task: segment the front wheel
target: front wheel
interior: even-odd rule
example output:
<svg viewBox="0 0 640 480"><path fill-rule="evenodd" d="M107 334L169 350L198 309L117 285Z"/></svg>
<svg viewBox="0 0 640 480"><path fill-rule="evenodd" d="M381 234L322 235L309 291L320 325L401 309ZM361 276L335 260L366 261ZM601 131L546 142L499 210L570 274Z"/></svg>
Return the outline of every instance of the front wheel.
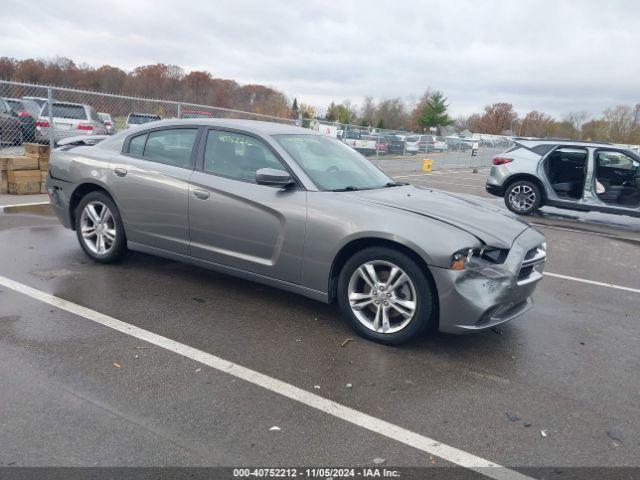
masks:
<svg viewBox="0 0 640 480"><path fill-rule="evenodd" d="M524 215L528 215L542 206L542 197L540 189L536 184L529 181L516 181L507 188L504 195L504 200L506 205L509 210L517 214Z"/></svg>
<svg viewBox="0 0 640 480"><path fill-rule="evenodd" d="M387 344L400 344L418 336L426 331L431 321L434 311L435 294L425 272L418 266L414 260L399 251L383 247L372 247L359 252L349 259L343 268L338 279L337 294L338 302L343 315L358 333L368 339Z"/></svg>
<svg viewBox="0 0 640 480"><path fill-rule="evenodd" d="M117 208L112 199L105 193L96 191L88 194L82 198L76 210L75 217L75 224L78 241L86 254L94 260L101 263L112 263L121 259L126 252L126 239L123 224Z"/></svg>

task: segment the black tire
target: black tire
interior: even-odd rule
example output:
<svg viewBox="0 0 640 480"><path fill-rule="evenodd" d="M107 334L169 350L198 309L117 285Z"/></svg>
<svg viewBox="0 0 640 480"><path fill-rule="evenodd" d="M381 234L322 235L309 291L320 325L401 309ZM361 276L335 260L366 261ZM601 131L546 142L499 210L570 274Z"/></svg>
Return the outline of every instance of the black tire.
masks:
<svg viewBox="0 0 640 480"><path fill-rule="evenodd" d="M122 259L127 252L126 241L126 237L122 220L117 207L109 195L101 191L96 191L86 194L80 201L75 212L75 226L77 237L81 247L89 257L98 262L107 264L116 262ZM83 237L82 230L82 213L86 206L93 202L97 202L106 206L111 213L115 230L115 238L107 252L102 254L92 250Z"/></svg>
<svg viewBox="0 0 640 480"><path fill-rule="evenodd" d="M423 271L416 261L400 251L384 247L369 247L355 254L346 262L339 275L337 286L337 298L339 306L343 315L350 325L363 337L383 344L394 345L400 344L423 335L429 328L432 323L436 310L434 306L437 296L427 273ZM355 314L351 307L349 300L349 286L352 276L360 266L373 261L389 262L400 268L410 279L415 290L416 307L413 316L403 328L393 333L386 333L378 332L366 326ZM378 308L371 305L373 309Z"/></svg>
<svg viewBox="0 0 640 480"><path fill-rule="evenodd" d="M530 181L524 180L514 182L508 186L504 194L504 201L507 208L514 213L521 215L529 215L542 206L542 194L538 185Z"/></svg>

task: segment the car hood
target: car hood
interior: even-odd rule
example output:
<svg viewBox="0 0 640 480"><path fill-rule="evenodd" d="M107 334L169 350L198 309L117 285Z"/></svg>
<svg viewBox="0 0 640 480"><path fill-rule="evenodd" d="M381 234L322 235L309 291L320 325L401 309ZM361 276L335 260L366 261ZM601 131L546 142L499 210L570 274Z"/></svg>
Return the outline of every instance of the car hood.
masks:
<svg viewBox="0 0 640 480"><path fill-rule="evenodd" d="M447 223L473 235L489 246L500 248L510 248L515 240L529 225L508 212L483 201L464 196L438 190L407 185L407 186L358 191L348 193L352 198L367 202L411 212Z"/></svg>

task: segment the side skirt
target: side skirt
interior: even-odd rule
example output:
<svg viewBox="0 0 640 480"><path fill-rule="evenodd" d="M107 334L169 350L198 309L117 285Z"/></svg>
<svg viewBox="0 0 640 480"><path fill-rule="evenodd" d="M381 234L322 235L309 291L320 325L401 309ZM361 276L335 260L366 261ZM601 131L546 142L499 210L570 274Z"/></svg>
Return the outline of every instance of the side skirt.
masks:
<svg viewBox="0 0 640 480"><path fill-rule="evenodd" d="M328 293L319 291L270 277L227 266L182 254L168 251L134 242L128 241L127 246L130 250L158 256L172 260L190 264L207 269L263 284L305 296L312 299L320 301L324 303L329 303Z"/></svg>

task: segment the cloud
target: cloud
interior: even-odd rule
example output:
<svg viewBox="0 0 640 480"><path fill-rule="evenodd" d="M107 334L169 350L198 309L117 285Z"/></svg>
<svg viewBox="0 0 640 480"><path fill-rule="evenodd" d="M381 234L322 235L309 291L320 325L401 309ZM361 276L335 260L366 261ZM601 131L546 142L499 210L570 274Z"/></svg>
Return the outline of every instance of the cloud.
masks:
<svg viewBox="0 0 640 480"><path fill-rule="evenodd" d="M596 114L611 104L637 104L640 67L635 51L640 39L636 21L640 13L640 1L596 1L568 2L548 1L379 1L290 1L270 2L243 0L197 1L112 1L90 7L85 2L60 0L55 3L4 1L0 54L19 58L64 56L96 66L109 64L129 69L142 64L161 62L180 65L186 69L205 69L220 77L274 86L304 102L322 106L348 98L358 104L364 96L414 98L430 87L446 92L453 115L470 113L496 101L512 102L519 112L537 109L560 116L564 111L583 110Z"/></svg>

